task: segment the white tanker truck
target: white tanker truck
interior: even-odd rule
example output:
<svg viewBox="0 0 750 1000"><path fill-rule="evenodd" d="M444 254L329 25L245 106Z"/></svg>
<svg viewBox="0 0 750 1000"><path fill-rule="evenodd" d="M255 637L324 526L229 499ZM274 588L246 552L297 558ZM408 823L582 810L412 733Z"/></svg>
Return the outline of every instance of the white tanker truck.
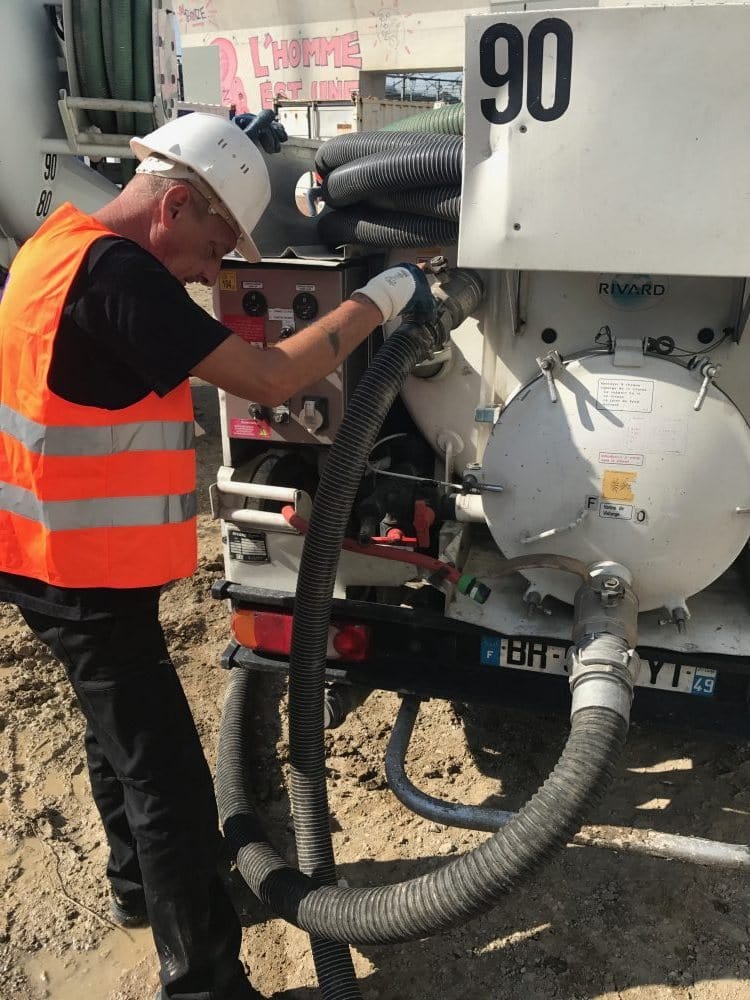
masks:
<svg viewBox="0 0 750 1000"><path fill-rule="evenodd" d="M750 609L747 567L750 526L750 291L750 143L745 122L750 4L494 11L466 18L464 105L424 115L384 131L286 144L270 164L275 197L256 234L262 262L225 258L214 298L217 316L258 349L295 335L391 261L421 261L433 274L440 312L434 325L380 330L334 374L273 409L220 393L224 461L211 496L224 541L225 575L213 591L231 607L233 638L223 657L231 678L219 758L218 790L224 830L247 882L274 910L310 932L324 996L357 997L345 944L399 941L440 931L488 907L553 848L567 843L609 783L632 707L686 721L745 727L750 673ZM25 130L7 127L0 167L0 221L5 259L63 199L92 209L113 191L112 182L80 160L124 157L127 137L176 114L176 59L171 15L160 0L133 5L132 21L109 22L117 5L18 1L5 14L1 75L6 116L24 107ZM428 875L381 890L338 887L328 831L321 722L334 725L374 686L404 695L386 760L389 787L412 810L437 822L490 831L486 845ZM571 737L554 773L518 815L437 800L412 785L403 764L421 698L546 701L572 688ZM300 869L290 868L267 841L244 789L248 679L254 670L290 671L291 787ZM749 848L645 831L625 842L601 831L583 842L738 868L750 866ZM92 57L91 36L145 38L149 58L126 59L115 44Z"/></svg>

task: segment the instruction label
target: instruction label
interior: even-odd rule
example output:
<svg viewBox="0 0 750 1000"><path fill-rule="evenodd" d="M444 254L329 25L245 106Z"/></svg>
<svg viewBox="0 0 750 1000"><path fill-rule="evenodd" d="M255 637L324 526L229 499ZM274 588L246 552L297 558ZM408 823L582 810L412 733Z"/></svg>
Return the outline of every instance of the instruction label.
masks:
<svg viewBox="0 0 750 1000"><path fill-rule="evenodd" d="M268 320L280 322L285 325L294 326L294 313L292 309L273 308L268 309Z"/></svg>
<svg viewBox="0 0 750 1000"><path fill-rule="evenodd" d="M632 520L633 516L633 505L617 503L605 501L601 501L599 505L599 517L603 518Z"/></svg>
<svg viewBox="0 0 750 1000"><path fill-rule="evenodd" d="M652 411L653 407L654 381L650 380L629 378L600 378L598 382L597 397L597 408L601 410L613 410L648 413Z"/></svg>
<svg viewBox="0 0 750 1000"><path fill-rule="evenodd" d="M256 563L267 563L269 559L265 533L257 531L240 530L229 527L227 535L229 558L238 561Z"/></svg>
<svg viewBox="0 0 750 1000"><path fill-rule="evenodd" d="M237 271L221 270L219 277L219 287L221 291L237 291Z"/></svg>
<svg viewBox="0 0 750 1000"><path fill-rule="evenodd" d="M677 419L658 420L643 418L633 418L626 424L624 442L627 448L636 451L641 450L648 454L684 454L687 448L688 430L686 421Z"/></svg>

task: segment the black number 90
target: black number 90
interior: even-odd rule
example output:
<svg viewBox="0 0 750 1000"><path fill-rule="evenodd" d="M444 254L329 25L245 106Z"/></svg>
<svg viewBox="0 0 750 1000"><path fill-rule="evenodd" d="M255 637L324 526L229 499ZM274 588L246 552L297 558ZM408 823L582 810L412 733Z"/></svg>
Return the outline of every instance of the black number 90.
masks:
<svg viewBox="0 0 750 1000"><path fill-rule="evenodd" d="M529 33L526 105L530 116L539 121L552 121L561 117L569 107L571 88L573 34L569 25L559 18L547 18L538 22ZM517 26L507 23L496 23L486 30L480 39L479 56L480 75L483 82L493 88L507 87L507 102L504 108L499 109L495 98L481 100L482 115L492 124L505 124L515 119L520 112L523 104L524 80L524 37ZM554 100L548 108L542 104L543 68L543 54L545 39L550 35L556 39ZM499 72L497 66L497 44L505 41L507 53L507 71Z"/></svg>

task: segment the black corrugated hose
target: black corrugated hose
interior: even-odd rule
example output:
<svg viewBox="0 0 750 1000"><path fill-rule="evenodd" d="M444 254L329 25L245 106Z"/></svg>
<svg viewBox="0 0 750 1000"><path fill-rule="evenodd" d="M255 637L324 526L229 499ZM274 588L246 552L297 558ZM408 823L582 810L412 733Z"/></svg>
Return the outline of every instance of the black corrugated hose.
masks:
<svg viewBox="0 0 750 1000"><path fill-rule="evenodd" d="M401 213L405 211L424 216L433 216L440 219L458 221L460 213L460 200L461 196L460 185L456 184L399 192L385 192L368 197L369 204L379 209Z"/></svg>
<svg viewBox="0 0 750 1000"><path fill-rule="evenodd" d="M446 136L438 134L421 134L405 132L390 132L383 130L376 130L338 136L329 140L320 147L315 157L315 171L325 178L335 169L347 163L373 154L395 150L403 150L429 148L446 148L452 151L457 144L461 146L463 141L461 136Z"/></svg>
<svg viewBox="0 0 750 1000"><path fill-rule="evenodd" d="M392 886L358 889L336 887L326 791L323 725L324 674L333 588L342 539L365 464L387 412L413 366L428 355L424 329L407 325L388 338L357 388L329 456L316 496L302 557L295 606L290 682L290 746L292 770L292 800L301 872L292 869L262 836L242 790L243 758L223 739L220 748L219 803L227 837L237 852L237 866L253 891L279 915L322 939L360 944L394 943L439 933L487 910L553 852L567 843L611 782L627 731L627 720L607 708L584 708L573 715L569 740L551 776L512 821L475 850L446 864L440 870Z"/></svg>
<svg viewBox="0 0 750 1000"><path fill-rule="evenodd" d="M318 223L318 234L323 243L330 246L337 246L349 243L356 243L372 247L388 247L415 248L430 246L445 246L455 244L458 238L458 224L446 220L366 208L359 206L350 210L332 212L323 214Z"/></svg>
<svg viewBox="0 0 750 1000"><path fill-rule="evenodd" d="M334 208L346 207L371 195L394 190L409 190L425 188L439 175L443 183L454 185L460 184L462 147L461 139L450 148L423 148L387 151L370 155L337 168L323 180L322 193L327 204Z"/></svg>
<svg viewBox="0 0 750 1000"><path fill-rule="evenodd" d="M217 768L217 795L219 814L227 842L235 855L239 852L244 856L254 850L262 855L268 853L273 864L273 852L267 845L267 838L247 791L244 776L251 751L247 721L250 717L252 674L248 670L237 668L231 671L222 715ZM361 1000L361 993L358 987L348 946L335 941L321 939L311 936L311 946L316 973L324 1000Z"/></svg>
<svg viewBox="0 0 750 1000"><path fill-rule="evenodd" d="M457 224L462 164L463 141L462 136L424 133L394 132L381 130L336 137L321 147L316 158L316 169L323 179L322 198L330 208L349 210L323 213L318 222L319 238L328 245L336 246L349 242L381 247L414 247L454 244L458 238ZM383 212L381 199L389 196L390 192L398 192L395 203ZM450 209L445 202L452 198Z"/></svg>

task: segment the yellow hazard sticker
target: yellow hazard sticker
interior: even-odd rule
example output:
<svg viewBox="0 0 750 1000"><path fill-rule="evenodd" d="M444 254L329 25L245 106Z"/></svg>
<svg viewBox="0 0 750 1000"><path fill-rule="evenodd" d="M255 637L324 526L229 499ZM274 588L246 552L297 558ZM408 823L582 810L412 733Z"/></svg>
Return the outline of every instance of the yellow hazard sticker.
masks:
<svg viewBox="0 0 750 1000"><path fill-rule="evenodd" d="M613 500L627 502L632 502L635 498L632 487L637 477L637 472L625 471L606 470L603 474L601 497L606 500Z"/></svg>
<svg viewBox="0 0 750 1000"><path fill-rule="evenodd" d="M237 291L237 271L221 271L219 278L219 287L221 291Z"/></svg>

